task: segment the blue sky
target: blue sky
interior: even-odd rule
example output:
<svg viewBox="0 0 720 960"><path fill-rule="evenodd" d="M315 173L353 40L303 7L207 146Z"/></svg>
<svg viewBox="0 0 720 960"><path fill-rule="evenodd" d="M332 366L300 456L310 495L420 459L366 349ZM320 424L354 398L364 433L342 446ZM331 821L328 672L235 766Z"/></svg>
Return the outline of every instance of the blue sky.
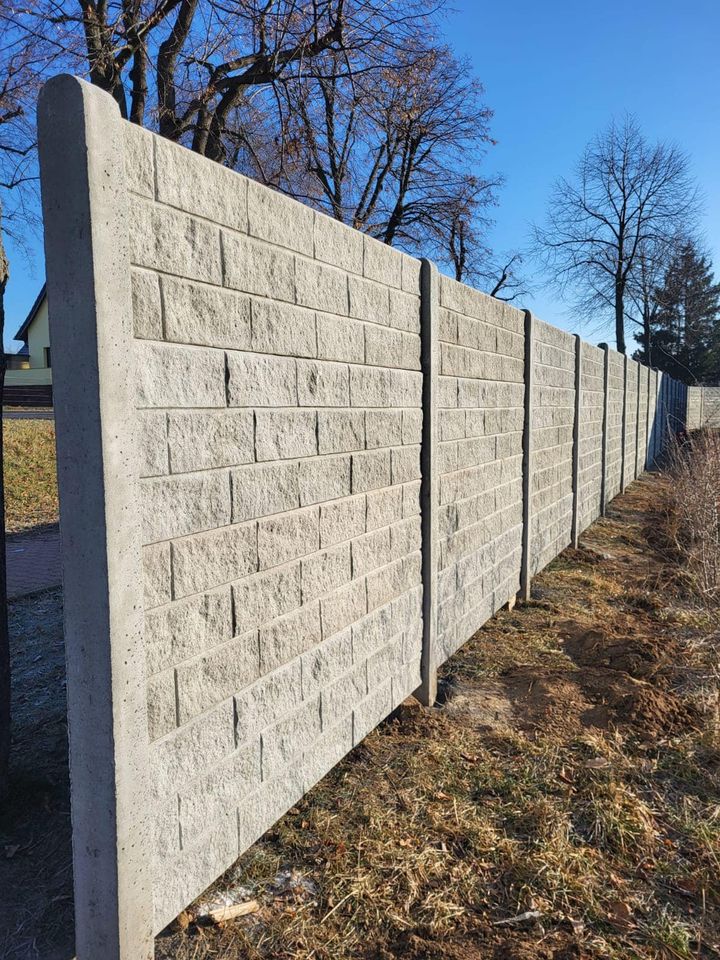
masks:
<svg viewBox="0 0 720 960"><path fill-rule="evenodd" d="M530 224L542 219L551 185L558 176L570 173L585 144L614 117L630 111L636 116L647 137L674 141L690 156L691 168L705 195L704 238L720 274L720 59L718 52L720 5L716 0L696 0L682 5L666 0L605 0L595 3L552 0L485 3L455 0L455 11L446 18L446 35L452 47L470 58L486 89L486 103L496 111L491 130L498 141L481 168L506 176L490 242L499 250L522 248L527 242ZM40 239L30 242L34 255L30 263L9 244L12 274L7 293L7 328L12 334L21 323L44 277ZM585 322L559 300L553 290L534 284L533 293L522 302L544 319L596 341L611 337L610 327L600 329L596 320ZM528 264L531 280L535 272Z"/></svg>
<svg viewBox="0 0 720 960"><path fill-rule="evenodd" d="M570 174L586 143L613 118L632 112L648 138L673 141L690 156L691 168L706 198L702 230L716 269L720 273L720 56L720 4L715 0L693 0L685 4L663 0L608 0L597 2L564 0L476 3L465 0L448 19L448 40L459 53L469 56L485 86L488 105L494 110L493 133L499 142L486 159L487 169L498 169L507 178L495 216L497 222L490 241L498 250L524 246L532 222L542 220L552 183L559 175ZM523 305L531 307L541 318L593 340L614 339L610 324L599 330L597 320L587 321L573 314L551 289L535 289Z"/></svg>

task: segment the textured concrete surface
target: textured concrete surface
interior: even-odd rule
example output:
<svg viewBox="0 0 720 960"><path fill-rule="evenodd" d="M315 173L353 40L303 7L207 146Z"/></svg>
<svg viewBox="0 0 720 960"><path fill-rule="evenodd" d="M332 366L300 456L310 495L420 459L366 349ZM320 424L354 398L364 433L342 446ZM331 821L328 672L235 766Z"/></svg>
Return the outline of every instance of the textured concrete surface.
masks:
<svg viewBox="0 0 720 960"><path fill-rule="evenodd" d="M603 438L603 422L605 395L604 378L605 350L583 342L580 381L581 387L578 432L579 447L578 456L578 529L581 534L601 513Z"/></svg>
<svg viewBox="0 0 720 960"><path fill-rule="evenodd" d="M698 429L702 427L716 428L720 426L720 387L707 386L687 387L686 420L688 429Z"/></svg>
<svg viewBox="0 0 720 960"><path fill-rule="evenodd" d="M51 336L53 360L63 574L76 920L77 960L149 959L153 955L150 874L147 856L149 812L146 803L148 729L146 721L142 623L142 574L138 544L138 502L130 362L131 307L127 230L127 193L123 180L123 127L115 101L97 88L64 74L46 83L39 100L38 121L48 298L53 306Z"/></svg>
<svg viewBox="0 0 720 960"><path fill-rule="evenodd" d="M530 556L530 569L532 576L549 563L571 541L573 506L573 443L575 396L575 342L572 335L536 319L535 328L535 377L532 395L533 467L531 482Z"/></svg>
<svg viewBox="0 0 720 960"><path fill-rule="evenodd" d="M590 346L522 311L443 276L420 262L119 118L111 98L66 78L70 91L40 133L49 288L62 307L54 316L64 562L69 595L71 745L75 755L93 758L73 779L78 875L106 879L77 889L78 913L96 934L104 917L109 946L80 949L79 957L148 957L148 930L159 931L411 692L432 703L435 669L520 590L522 576L540 571L582 531L646 462L648 442L666 436L665 423L684 412L685 394L667 378L650 378L635 362ZM89 375L79 382L73 370L85 350ZM103 866L88 863L96 832ZM87 701L91 680L104 695ZM63 269L70 248L75 272ZM74 130L70 147L59 129ZM127 921L139 919L131 941ZM99 116L108 134L99 142Z"/></svg>
<svg viewBox="0 0 720 960"><path fill-rule="evenodd" d="M145 599L145 642L150 764L155 826L154 928L163 927L340 758L421 683L422 608L420 504L421 372L419 263L145 131L128 131L129 238L132 281Z"/></svg>
<svg viewBox="0 0 720 960"><path fill-rule="evenodd" d="M524 416L524 316L521 311L443 276L440 283L440 361L438 425L439 437L439 505L438 640L440 661L445 660L480 627L491 614L519 590L522 524L522 443Z"/></svg>

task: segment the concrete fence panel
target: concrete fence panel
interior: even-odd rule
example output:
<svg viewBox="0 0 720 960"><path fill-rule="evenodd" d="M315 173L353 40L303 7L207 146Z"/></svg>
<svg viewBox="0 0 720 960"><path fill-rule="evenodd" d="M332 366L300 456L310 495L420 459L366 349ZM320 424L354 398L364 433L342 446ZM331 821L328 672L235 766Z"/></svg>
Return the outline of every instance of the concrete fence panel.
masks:
<svg viewBox="0 0 720 960"><path fill-rule="evenodd" d="M625 357L625 412L623 458L623 474L622 489L625 490L630 483L635 479L636 471L637 426L638 412L638 366L631 358Z"/></svg>
<svg viewBox="0 0 720 960"><path fill-rule="evenodd" d="M704 391L702 387L689 387L687 395L686 422L689 429L699 429L703 421L703 409Z"/></svg>
<svg viewBox="0 0 720 960"><path fill-rule="evenodd" d="M689 430L704 428L720 428L720 386L700 386L686 387L686 410L685 419Z"/></svg>
<svg viewBox="0 0 720 960"><path fill-rule="evenodd" d="M439 541L438 590L438 642L440 662L446 659L519 589L522 540L522 448L524 405L524 317L521 311L443 276L440 283L439 339L440 343L440 370L438 396L438 517Z"/></svg>
<svg viewBox="0 0 720 960"><path fill-rule="evenodd" d="M605 351L589 344L582 344L580 415L579 428L579 468L578 501L579 532L583 531L602 513L603 431L605 388Z"/></svg>
<svg viewBox="0 0 720 960"><path fill-rule="evenodd" d="M571 335L537 319L534 328L534 378L531 403L533 459L532 474L530 480L530 571L533 576L570 543L572 534L573 506L573 450L575 411L575 379L576 357L575 338Z"/></svg>
<svg viewBox="0 0 720 960"><path fill-rule="evenodd" d="M625 378L624 359L621 354L614 351L608 351L609 372L608 377L607 448L606 477L606 502L613 499L622 489L623 464L625 389Z"/></svg>
<svg viewBox="0 0 720 960"><path fill-rule="evenodd" d="M139 960L153 956L152 938L409 694L433 704L437 668L518 592L528 597L531 577L554 559L659 452L670 425L680 423L686 408L685 388L608 350L601 350L335 221L123 120L109 95L66 75L46 85L39 109L40 158L55 385L64 583L78 959Z"/></svg>

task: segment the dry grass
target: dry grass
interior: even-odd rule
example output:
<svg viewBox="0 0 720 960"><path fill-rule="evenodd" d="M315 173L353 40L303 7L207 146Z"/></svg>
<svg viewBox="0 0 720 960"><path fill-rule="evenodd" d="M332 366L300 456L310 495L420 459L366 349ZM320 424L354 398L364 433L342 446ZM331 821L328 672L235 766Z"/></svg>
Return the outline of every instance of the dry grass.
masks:
<svg viewBox="0 0 720 960"><path fill-rule="evenodd" d="M682 579L688 592L696 596L716 628L720 631L720 432L712 429L693 432L683 443L672 450L667 470L669 480L664 529L678 577ZM716 645L698 640L695 659L702 662L702 669L696 669L695 685L700 681L707 715L713 718L706 731L711 741L720 746L720 653Z"/></svg>
<svg viewBox="0 0 720 960"><path fill-rule="evenodd" d="M4 420L4 454L6 529L10 533L15 533L37 526L55 523L58 519L58 499L56 475L55 440L55 429L52 420Z"/></svg>
<svg viewBox="0 0 720 960"><path fill-rule="evenodd" d="M680 568L697 592L714 607L720 597L720 432L707 430L692 433L684 443L676 445L671 452L667 469L671 481L666 518L666 528L668 536L677 553Z"/></svg>
<svg viewBox="0 0 720 960"><path fill-rule="evenodd" d="M659 523L669 484L660 477L640 481L584 537L581 551L567 551L537 579L532 602L498 615L445 666L442 707L425 711L409 700L239 860L217 889L241 882L263 904L259 913L219 928L176 928L157 940L156 957L178 960L266 958L454 960L556 958L707 958L720 956L720 753L707 732L709 718L703 688L709 648L716 640L712 619L676 578L674 566L647 541ZM291 867L295 880L278 894L277 874ZM509 924L497 923L531 910L538 916Z"/></svg>

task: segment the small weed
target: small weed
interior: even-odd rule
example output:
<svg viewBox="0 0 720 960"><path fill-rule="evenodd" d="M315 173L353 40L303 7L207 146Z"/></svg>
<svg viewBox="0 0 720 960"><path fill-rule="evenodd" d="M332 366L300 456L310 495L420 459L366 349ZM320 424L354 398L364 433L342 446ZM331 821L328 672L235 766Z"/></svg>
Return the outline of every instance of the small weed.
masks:
<svg viewBox="0 0 720 960"><path fill-rule="evenodd" d="M692 941L691 933L687 925L672 915L666 906L661 912L652 925L647 928L649 939L656 941L667 956L679 958L690 958L694 955L691 947Z"/></svg>

